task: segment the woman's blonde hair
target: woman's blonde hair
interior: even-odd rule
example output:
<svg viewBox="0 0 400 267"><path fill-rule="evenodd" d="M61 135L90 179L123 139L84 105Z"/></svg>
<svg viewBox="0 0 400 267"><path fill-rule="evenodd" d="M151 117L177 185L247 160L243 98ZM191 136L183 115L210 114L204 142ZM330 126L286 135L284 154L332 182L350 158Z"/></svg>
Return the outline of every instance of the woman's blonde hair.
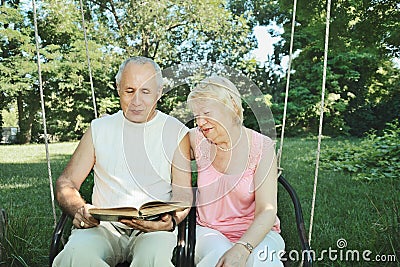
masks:
<svg viewBox="0 0 400 267"><path fill-rule="evenodd" d="M189 94L187 100L189 108L192 110L193 100L198 99L211 99L216 100L222 103L227 107L233 111L237 116L237 122L242 125L243 121L243 111L240 93L236 87L231 81L226 78L219 76L211 76L200 81L195 87Z"/></svg>

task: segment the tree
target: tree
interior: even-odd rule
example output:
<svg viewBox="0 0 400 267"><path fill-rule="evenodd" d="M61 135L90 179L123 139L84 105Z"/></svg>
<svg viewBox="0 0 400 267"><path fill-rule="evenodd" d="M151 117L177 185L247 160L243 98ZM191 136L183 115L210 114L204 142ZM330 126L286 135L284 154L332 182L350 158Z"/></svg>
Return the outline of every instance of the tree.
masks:
<svg viewBox="0 0 400 267"><path fill-rule="evenodd" d="M114 76L120 62L128 56L139 55L154 58L163 68L185 61L201 61L208 60L240 66L248 66L243 59L254 45L254 40L250 37L251 31L245 18L233 14L225 8L224 1L193 1L189 3L182 1L157 1L135 2L129 1L90 0L84 1L85 15L94 80L99 109L104 112L112 112L118 108L114 83ZM77 138L87 126L92 117L91 99L86 68L83 38L78 11L79 3L75 1L68 1L62 4L58 1L48 1L42 3L38 12L43 62L43 76L49 129L50 133L65 139ZM186 95L176 91L165 97L160 107L163 111L168 112L186 100Z"/></svg>
<svg viewBox="0 0 400 267"><path fill-rule="evenodd" d="M132 1L113 1L87 0L85 9L93 11L88 16L94 28L101 29L108 29L107 37L112 36L111 41L108 37L109 46L120 49L124 55L141 55L155 59L164 69L182 62L194 62L209 61L226 64L232 67L238 67L246 72L247 67L254 65L244 58L255 45L255 40L251 36L251 28L248 20L244 15L232 13L223 0L172 1L141 1L133 3ZM182 86L170 92L163 99L159 108L167 113L185 102L189 87ZM98 35L97 31L92 31L92 37L99 40L105 37Z"/></svg>
<svg viewBox="0 0 400 267"><path fill-rule="evenodd" d="M93 108L86 63L85 45L83 39L83 34L77 23L80 14L73 2L60 3L59 1L48 1L39 5L38 12L38 26L40 39L43 88L45 96L45 104L49 134L56 136L62 140L74 139L80 136L87 127L89 122L93 117ZM25 76L33 78L23 83L26 87L35 89L30 91L26 90L15 97L19 105L18 112L22 132L26 132L27 138L20 142L29 142L31 136L37 141L42 132L42 128L39 98L36 59L32 56L31 58L25 57L23 66L32 65L34 73L30 75L25 68L15 75L21 77ZM102 88L111 86L107 83L103 83L105 74L109 80L107 64L109 57L101 52L101 46L89 40L89 49L91 53L93 74L100 73L95 81ZM19 9L20 14L26 17L26 26L32 28L32 13ZM15 72L16 68L5 66L8 71ZM34 47L34 39L30 37L30 45ZM28 120L24 116L29 118L29 123L23 123Z"/></svg>
<svg viewBox="0 0 400 267"><path fill-rule="evenodd" d="M325 133L334 135L346 132L355 135L360 135L372 128L380 127L393 117L388 113L383 116L376 113L380 99L377 95L390 95L391 101L385 104L393 105L395 90L393 79L397 79L399 70L395 68L391 60L399 52L398 39L392 38L398 36L400 10L396 1L337 1L332 4L332 9L330 30L326 104L325 109ZM325 25L325 1L304 1L298 3L295 40L295 50L299 49L300 53L293 61L292 68L295 72L292 76L290 101L291 107L288 111L289 127L293 126L295 131L309 131L316 132L318 117L318 108L321 83ZM291 2L284 0L279 2L283 13L287 15L287 21L283 21L285 29L284 40L277 45L275 55L278 63L281 56L287 54L290 35L290 20ZM384 82L385 86L379 84L385 80L393 83ZM377 119L384 119L382 123L377 123Z"/></svg>
<svg viewBox="0 0 400 267"><path fill-rule="evenodd" d="M0 31L1 35L0 46L1 51L0 62L1 75L0 79L1 89L1 94L4 101L1 101L1 110L3 110L6 104L12 99L17 99L20 133L18 138L20 143L25 143L30 141L30 137L31 127L34 121L38 107L38 90L34 83L36 79L35 68L33 61L33 52L34 47L31 41L32 32L25 22L23 14L19 10L19 1L11 2L3 2L0 7L2 16L0 16Z"/></svg>

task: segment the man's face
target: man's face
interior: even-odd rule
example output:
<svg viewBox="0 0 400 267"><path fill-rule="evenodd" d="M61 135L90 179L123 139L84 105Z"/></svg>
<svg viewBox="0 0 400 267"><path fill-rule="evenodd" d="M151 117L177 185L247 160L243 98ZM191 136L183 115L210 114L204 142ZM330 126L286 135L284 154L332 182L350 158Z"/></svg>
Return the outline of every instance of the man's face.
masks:
<svg viewBox="0 0 400 267"><path fill-rule="evenodd" d="M156 103L161 96L161 88L157 85L154 67L150 63L142 64L136 64L131 62L126 65L122 74L120 83L118 87L118 93L120 97L120 104L126 118L130 121L137 123L143 123L149 121L155 116Z"/></svg>

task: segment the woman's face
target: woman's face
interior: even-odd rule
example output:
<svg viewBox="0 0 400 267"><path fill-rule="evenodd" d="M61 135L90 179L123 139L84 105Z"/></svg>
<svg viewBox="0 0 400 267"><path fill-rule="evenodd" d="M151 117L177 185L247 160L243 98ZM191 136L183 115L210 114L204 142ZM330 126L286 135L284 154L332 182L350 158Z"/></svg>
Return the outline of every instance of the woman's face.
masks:
<svg viewBox="0 0 400 267"><path fill-rule="evenodd" d="M192 107L195 121L201 131L206 138L215 143L218 143L221 139L225 140L227 135L229 134L229 130L234 124L235 119L233 118L236 116L234 112L228 108L221 102L217 100L211 99L205 99L207 100L199 99L194 99Z"/></svg>

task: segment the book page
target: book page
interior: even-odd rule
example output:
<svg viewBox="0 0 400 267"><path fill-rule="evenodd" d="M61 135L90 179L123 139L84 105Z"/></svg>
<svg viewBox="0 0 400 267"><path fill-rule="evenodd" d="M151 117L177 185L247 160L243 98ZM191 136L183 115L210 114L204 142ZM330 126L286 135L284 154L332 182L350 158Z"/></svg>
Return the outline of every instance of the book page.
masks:
<svg viewBox="0 0 400 267"><path fill-rule="evenodd" d="M181 202L168 202L156 201L152 201L146 203L141 206L140 211L132 207L101 208L95 208L89 209L89 213L98 220L103 221L118 221L121 219L131 219L154 220L159 220L162 214L182 210L190 206L187 205Z"/></svg>

